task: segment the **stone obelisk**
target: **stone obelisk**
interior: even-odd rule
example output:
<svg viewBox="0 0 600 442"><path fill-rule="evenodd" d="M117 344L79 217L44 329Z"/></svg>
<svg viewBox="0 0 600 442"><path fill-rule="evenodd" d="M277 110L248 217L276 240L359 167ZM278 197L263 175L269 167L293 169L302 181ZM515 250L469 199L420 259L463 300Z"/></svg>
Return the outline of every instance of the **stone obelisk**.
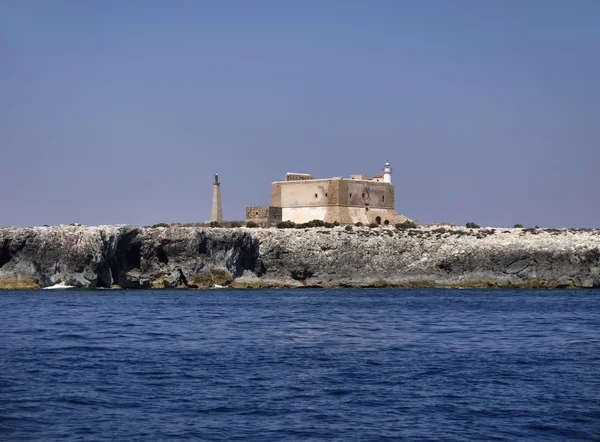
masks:
<svg viewBox="0 0 600 442"><path fill-rule="evenodd" d="M220 190L220 185L218 177L218 173L214 174L213 192L212 205L210 221L212 222L215 221L220 223L223 221L222 210L222 206Z"/></svg>

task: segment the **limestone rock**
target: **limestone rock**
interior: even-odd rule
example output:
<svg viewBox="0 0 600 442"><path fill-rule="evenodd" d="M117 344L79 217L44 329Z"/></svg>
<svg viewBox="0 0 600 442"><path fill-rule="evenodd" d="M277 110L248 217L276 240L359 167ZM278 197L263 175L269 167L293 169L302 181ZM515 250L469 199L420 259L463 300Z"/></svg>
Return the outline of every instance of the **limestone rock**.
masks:
<svg viewBox="0 0 600 442"><path fill-rule="evenodd" d="M119 286L124 288L175 287L212 287L216 284L246 287L359 286L449 286L508 287L600 287L600 230L550 229L469 229L453 226L423 226L415 229L397 230L393 228L358 228L348 231L341 227L332 228L288 229L206 228L192 227L146 228L121 225L96 227L70 226L21 228L0 228L0 288L37 288L61 283L87 288Z"/></svg>

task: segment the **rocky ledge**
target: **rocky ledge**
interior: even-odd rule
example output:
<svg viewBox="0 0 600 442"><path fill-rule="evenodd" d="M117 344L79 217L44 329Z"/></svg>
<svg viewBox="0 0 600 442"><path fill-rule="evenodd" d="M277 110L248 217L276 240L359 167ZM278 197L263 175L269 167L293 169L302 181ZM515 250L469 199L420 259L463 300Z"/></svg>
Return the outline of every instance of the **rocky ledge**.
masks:
<svg viewBox="0 0 600 442"><path fill-rule="evenodd" d="M58 283L89 288L111 287L134 288L212 287L216 284L237 287L297 287L312 286L335 287L360 286L487 287L600 287L600 230L578 229L465 228L442 226L426 226L410 229L351 227L289 229L173 227L142 228L122 225L93 227L73 226L18 228L0 228L0 289L47 287Z"/></svg>

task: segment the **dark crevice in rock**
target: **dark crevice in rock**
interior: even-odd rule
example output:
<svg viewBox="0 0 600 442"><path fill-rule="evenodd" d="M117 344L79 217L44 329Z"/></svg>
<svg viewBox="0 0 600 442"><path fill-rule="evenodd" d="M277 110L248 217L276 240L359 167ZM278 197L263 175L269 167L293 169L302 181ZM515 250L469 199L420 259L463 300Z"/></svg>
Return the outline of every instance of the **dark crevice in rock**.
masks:
<svg viewBox="0 0 600 442"><path fill-rule="evenodd" d="M183 272L181 268L179 268L178 271L180 275L180 283L184 285L186 287L188 287L188 281Z"/></svg>
<svg viewBox="0 0 600 442"><path fill-rule="evenodd" d="M199 245L199 254L204 255L206 255L208 251L208 242L207 238L203 238Z"/></svg>
<svg viewBox="0 0 600 442"><path fill-rule="evenodd" d="M126 260L125 262L127 270L140 269L141 265L141 243L137 243L139 244L134 244L129 247L126 251Z"/></svg>
<svg viewBox="0 0 600 442"><path fill-rule="evenodd" d="M235 268L230 269L236 278L242 275L245 270L248 270L256 273L257 262L259 257L259 241L256 239L249 235L242 235L237 240L233 246L235 250L239 250L239 256L235 263Z"/></svg>
<svg viewBox="0 0 600 442"><path fill-rule="evenodd" d="M313 272L309 270L305 269L303 270L298 270L292 271L290 275L292 279L297 280L304 283L305 280L310 278L313 276Z"/></svg>
<svg viewBox="0 0 600 442"><path fill-rule="evenodd" d="M141 265L141 240L138 229L133 229L119 238L117 244L115 253L108 263L112 276L112 283L123 287L130 284L125 277L128 272L134 269L140 269Z"/></svg>
<svg viewBox="0 0 600 442"><path fill-rule="evenodd" d="M164 248L160 247L159 247L157 251L157 254L159 262L163 264L168 264L169 260Z"/></svg>
<svg viewBox="0 0 600 442"><path fill-rule="evenodd" d="M9 249L9 241L5 239L4 243L0 249L0 268L1 268L11 260L11 255Z"/></svg>

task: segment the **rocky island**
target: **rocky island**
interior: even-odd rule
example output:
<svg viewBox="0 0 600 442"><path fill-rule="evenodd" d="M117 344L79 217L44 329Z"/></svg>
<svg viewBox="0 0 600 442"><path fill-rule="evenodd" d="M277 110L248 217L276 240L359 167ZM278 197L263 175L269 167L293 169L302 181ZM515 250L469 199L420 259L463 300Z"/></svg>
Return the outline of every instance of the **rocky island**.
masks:
<svg viewBox="0 0 600 442"><path fill-rule="evenodd" d="M72 226L18 228L0 228L0 289L36 289L60 283L85 288L103 288L116 287L132 289L189 287L212 287L216 284L242 288L319 286L326 287L412 286L435 287L508 287L583 288L600 287L600 229L472 228L433 225L402 229L383 227L376 228L347 226L292 229L235 227L222 228L175 226L169 227L139 227L119 225L94 227Z"/></svg>

